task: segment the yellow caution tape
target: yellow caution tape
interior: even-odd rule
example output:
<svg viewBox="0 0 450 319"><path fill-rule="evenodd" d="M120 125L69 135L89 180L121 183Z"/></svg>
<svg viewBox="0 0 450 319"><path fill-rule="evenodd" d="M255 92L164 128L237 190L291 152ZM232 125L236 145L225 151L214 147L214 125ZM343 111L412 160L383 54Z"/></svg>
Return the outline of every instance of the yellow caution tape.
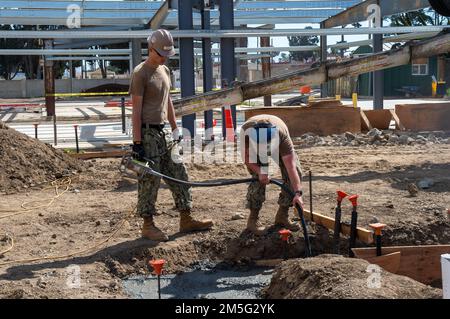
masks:
<svg viewBox="0 0 450 319"><path fill-rule="evenodd" d="M44 96L62 97L83 96L103 96L124 95L129 95L129 92L96 92L92 93L61 93L47 94ZM171 95L172 94L178 93L182 92L178 89L174 90L170 90ZM217 88L213 88L212 90L214 91L218 91L221 89ZM196 93L202 93L200 91Z"/></svg>
<svg viewBox="0 0 450 319"><path fill-rule="evenodd" d="M46 94L46 96L62 97L79 96L91 96L110 95L129 95L129 92L97 92L95 93L60 93L50 94Z"/></svg>

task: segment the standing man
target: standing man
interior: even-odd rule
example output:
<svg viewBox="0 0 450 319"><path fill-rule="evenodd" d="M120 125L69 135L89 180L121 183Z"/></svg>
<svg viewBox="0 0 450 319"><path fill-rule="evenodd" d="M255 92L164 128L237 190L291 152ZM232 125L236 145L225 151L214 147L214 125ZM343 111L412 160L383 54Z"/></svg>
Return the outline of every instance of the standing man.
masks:
<svg viewBox="0 0 450 319"><path fill-rule="evenodd" d="M130 93L132 98L133 108L132 120L133 124L133 152L138 160L149 159L153 162L152 168L157 171L180 180L189 180L184 164L173 160L171 156L171 148L174 144L174 137L179 135L176 121L175 112L170 95L170 70L164 65L167 59L175 54L173 39L170 33L166 30L161 29L153 32L148 39L148 58L134 69L130 86ZM155 204L160 183L160 178L152 175L139 176L137 213L144 219L142 237L157 241L167 241L169 237L155 225L153 217L156 212ZM197 221L191 217L192 199L190 187L165 180L170 189L177 209L180 213L180 232L187 232L210 229L214 223L210 220Z"/></svg>
<svg viewBox="0 0 450 319"><path fill-rule="evenodd" d="M266 229L260 226L258 222L259 213L265 200L266 185L270 182L269 171L269 157L280 166L283 182L291 189L295 192L295 196L292 200L290 195L283 190L280 193L278 201L279 208L275 218L275 224L280 225L292 231L299 231L299 225L290 222L288 218L289 208L298 203L303 209L301 177L302 175L300 163L294 150L293 142L290 137L288 129L285 123L279 118L275 116L262 114L250 118L242 125L241 132L241 145L243 148L242 153L244 162L252 176L260 181L251 182L248 188L246 208L250 209L250 213L247 224L247 229L257 235L261 235L265 233Z"/></svg>

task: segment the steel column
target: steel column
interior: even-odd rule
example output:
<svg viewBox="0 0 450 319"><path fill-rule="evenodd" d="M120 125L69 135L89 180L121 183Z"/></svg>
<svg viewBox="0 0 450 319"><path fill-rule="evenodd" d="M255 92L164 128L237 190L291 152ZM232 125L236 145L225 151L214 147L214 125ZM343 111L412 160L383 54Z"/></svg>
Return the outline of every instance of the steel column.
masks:
<svg viewBox="0 0 450 319"><path fill-rule="evenodd" d="M327 53L327 37L327 35L320 36L320 59L321 63L326 63L328 54ZM328 82L326 82L321 84L321 98L326 98L328 95ZM320 27L320 28L324 28L324 24L322 23L321 22Z"/></svg>
<svg viewBox="0 0 450 319"><path fill-rule="evenodd" d="M195 84L194 61L194 51L193 38L179 38L180 62L181 95L183 97L195 95ZM192 0L178 0L178 10L179 30L189 30L193 28L193 15ZM189 130L192 140L195 136L195 125L196 115L193 113L182 117L182 127Z"/></svg>
<svg viewBox="0 0 450 319"><path fill-rule="evenodd" d="M269 57L263 57L262 60L262 75L263 79L270 78L271 76L271 61L270 63L271 58ZM263 47L269 47L270 45L270 38L268 37L261 37L260 40L260 46ZM272 102L271 95L268 95L264 96L264 106L271 106Z"/></svg>
<svg viewBox="0 0 450 319"><path fill-rule="evenodd" d="M241 59L239 62L239 75L238 77L239 81L246 82L250 81L249 80L248 63L249 62L245 59ZM239 47L242 48L246 48L247 50L248 44L248 38L239 38ZM247 27L246 25L241 25L241 29L242 27L243 29ZM237 49L236 51L237 53L239 49Z"/></svg>
<svg viewBox="0 0 450 319"><path fill-rule="evenodd" d="M383 109L384 95L384 70L380 70L373 73L373 109ZM383 52L383 34L373 34L373 53ZM383 19L381 19L381 28L383 23Z"/></svg>
<svg viewBox="0 0 450 319"><path fill-rule="evenodd" d="M138 66L142 61L142 48L140 39L133 39L131 40L131 44L132 54L131 52L132 58L132 70L129 70L132 72L136 66Z"/></svg>
<svg viewBox="0 0 450 319"><path fill-rule="evenodd" d="M203 75L203 89L205 93L212 90L213 86L212 84L213 78L212 53L211 55L211 39L207 38L203 38L202 41ZM205 134L205 140L210 141L214 139L213 128L213 110L209 110L204 112ZM209 30L211 25L210 20L210 10L205 10L203 6L201 13L202 15L202 30ZM204 3L201 4L204 6Z"/></svg>
<svg viewBox="0 0 450 319"><path fill-rule="evenodd" d="M54 66L54 62L49 60L45 59L44 66L44 80L46 108L47 116L55 116L55 85L54 72L53 68ZM53 49L53 40L45 40L45 49Z"/></svg>
<svg viewBox="0 0 450 319"><path fill-rule="evenodd" d="M229 87L235 79L235 65L234 38L221 38L220 42L221 70L222 88ZM221 30L234 30L234 20L233 1L220 1L219 11L220 13L220 17L219 22ZM224 108L222 108L222 129L223 137L226 137L225 116ZM231 110L233 121L233 127L236 128L236 106L232 104Z"/></svg>

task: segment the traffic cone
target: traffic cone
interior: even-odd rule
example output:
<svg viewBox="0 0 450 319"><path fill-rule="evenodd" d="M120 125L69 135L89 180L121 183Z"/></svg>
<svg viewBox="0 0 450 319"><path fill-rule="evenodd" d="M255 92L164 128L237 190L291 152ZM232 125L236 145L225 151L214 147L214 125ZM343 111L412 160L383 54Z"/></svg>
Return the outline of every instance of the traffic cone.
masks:
<svg viewBox="0 0 450 319"><path fill-rule="evenodd" d="M231 109L227 107L224 111L225 111L225 115L226 139L227 142L235 142L235 134L233 125L233 121L232 116Z"/></svg>
<svg viewBox="0 0 450 319"><path fill-rule="evenodd" d="M306 86L301 86L299 90L301 94L306 95L306 94L310 94L311 92L311 87L308 85L304 85Z"/></svg>

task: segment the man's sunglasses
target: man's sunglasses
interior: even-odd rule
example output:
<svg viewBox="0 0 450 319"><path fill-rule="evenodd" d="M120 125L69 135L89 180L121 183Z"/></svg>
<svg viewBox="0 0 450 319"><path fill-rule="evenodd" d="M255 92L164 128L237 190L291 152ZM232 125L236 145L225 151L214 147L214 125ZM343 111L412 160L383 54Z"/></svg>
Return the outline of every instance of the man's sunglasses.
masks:
<svg viewBox="0 0 450 319"><path fill-rule="evenodd" d="M155 52L156 52L159 57L165 57L161 55L157 50L153 49L151 49Z"/></svg>

